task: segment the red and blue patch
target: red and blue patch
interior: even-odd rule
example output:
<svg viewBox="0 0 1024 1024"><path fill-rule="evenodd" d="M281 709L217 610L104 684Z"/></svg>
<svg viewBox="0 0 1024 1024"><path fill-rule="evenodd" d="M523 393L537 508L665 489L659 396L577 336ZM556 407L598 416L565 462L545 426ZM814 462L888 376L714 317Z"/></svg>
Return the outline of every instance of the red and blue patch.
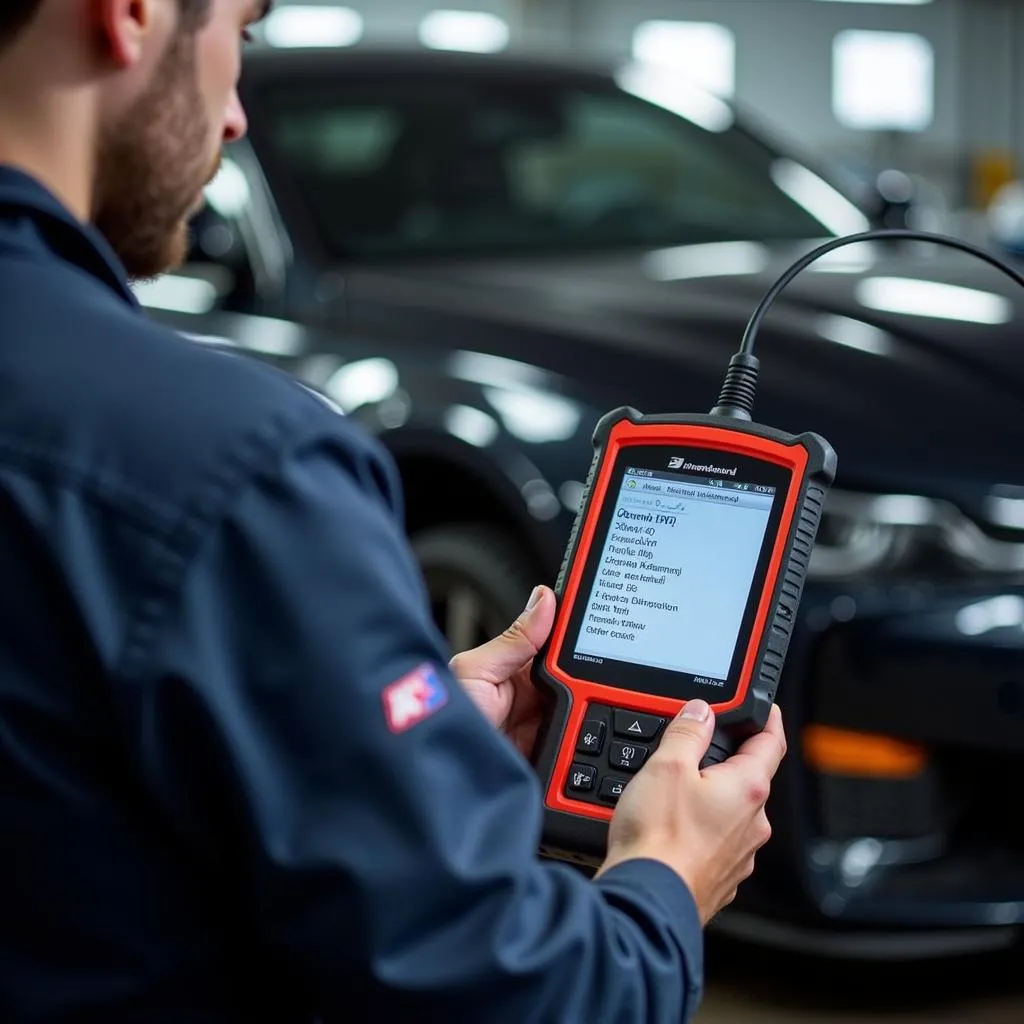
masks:
<svg viewBox="0 0 1024 1024"><path fill-rule="evenodd" d="M435 668L430 663L424 663L386 687L382 695L386 721L391 733L402 733L430 716L447 703L448 693Z"/></svg>

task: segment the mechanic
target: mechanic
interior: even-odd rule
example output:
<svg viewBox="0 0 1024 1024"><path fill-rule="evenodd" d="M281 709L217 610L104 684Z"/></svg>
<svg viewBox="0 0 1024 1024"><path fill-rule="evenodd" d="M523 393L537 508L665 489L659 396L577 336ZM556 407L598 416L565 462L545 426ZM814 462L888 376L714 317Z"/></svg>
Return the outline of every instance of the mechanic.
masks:
<svg viewBox="0 0 1024 1024"><path fill-rule="evenodd" d="M551 628L556 597L544 586L505 634L449 661L403 532L397 472L381 446L298 382L257 360L204 347L150 322L128 284L181 263L188 222L226 144L247 129L236 91L242 38L264 11L252 0L5 0L0 7L0 814L0 1019L6 1022L221 1022L439 1019L448 1022L676 1022L691 1019L702 994L703 927L734 895L770 832L764 803L786 745L779 715L729 763L698 771L714 725L707 706L694 701L629 788L614 817L607 859L595 879L537 857L542 794L525 757L540 710L528 683L530 661Z"/></svg>

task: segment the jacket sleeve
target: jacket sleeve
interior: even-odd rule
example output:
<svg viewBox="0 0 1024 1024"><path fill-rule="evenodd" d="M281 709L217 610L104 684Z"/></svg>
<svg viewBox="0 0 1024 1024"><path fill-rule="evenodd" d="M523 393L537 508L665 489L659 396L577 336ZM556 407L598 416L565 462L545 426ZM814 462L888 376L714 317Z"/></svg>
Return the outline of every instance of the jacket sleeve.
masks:
<svg viewBox="0 0 1024 1024"><path fill-rule="evenodd" d="M571 868L538 859L541 791L528 763L479 713L448 671L445 644L431 621L422 582L385 488L375 448L324 435L295 447L274 473L249 484L208 532L164 598L149 600L147 625L121 680L131 703L128 728L140 776L190 858L233 878L249 920L301 1004L330 1022L369 1004L379 1019L522 1024L529 1022L684 1022L695 1012L701 993L702 935L692 896L672 870L651 860L626 863L593 882Z"/></svg>

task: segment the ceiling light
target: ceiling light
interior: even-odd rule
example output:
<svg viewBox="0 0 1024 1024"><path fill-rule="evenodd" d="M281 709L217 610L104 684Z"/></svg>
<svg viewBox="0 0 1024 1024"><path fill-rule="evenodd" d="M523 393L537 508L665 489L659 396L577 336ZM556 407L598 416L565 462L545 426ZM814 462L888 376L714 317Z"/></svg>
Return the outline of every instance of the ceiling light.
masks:
<svg viewBox="0 0 1024 1024"><path fill-rule="evenodd" d="M345 7L287 5L273 10L268 16L263 26L263 38L269 45L279 48L328 47L341 47L354 45L362 38L364 25L362 16L355 10Z"/></svg>
<svg viewBox="0 0 1024 1024"><path fill-rule="evenodd" d="M487 53L497 52L508 47L510 36L509 24L498 16L483 12L452 10L436 10L426 15L421 23L419 31L420 43L431 49Z"/></svg>
<svg viewBox="0 0 1024 1024"><path fill-rule="evenodd" d="M669 67L716 95L731 97L735 86L735 37L729 29L721 25L710 23L675 21L647 21L638 26L633 35L633 56L643 63Z"/></svg>
<svg viewBox="0 0 1024 1024"><path fill-rule="evenodd" d="M923 36L911 33L850 30L837 34L833 47L833 109L838 122L854 129L920 131L930 126L934 115L934 53L931 44Z"/></svg>

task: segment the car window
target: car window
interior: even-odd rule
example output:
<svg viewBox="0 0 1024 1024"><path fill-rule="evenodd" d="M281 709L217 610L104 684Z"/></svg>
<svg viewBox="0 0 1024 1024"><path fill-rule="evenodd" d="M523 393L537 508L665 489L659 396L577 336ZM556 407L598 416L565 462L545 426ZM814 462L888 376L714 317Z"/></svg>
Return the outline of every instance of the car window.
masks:
<svg viewBox="0 0 1024 1024"><path fill-rule="evenodd" d="M713 132L619 90L537 84L381 80L331 88L322 83L276 87L259 98L259 118L265 142L290 177L329 249L338 256L391 257L524 251L557 252L743 239L785 239L821 237L832 233L777 186L771 170L779 155L739 128Z"/></svg>

